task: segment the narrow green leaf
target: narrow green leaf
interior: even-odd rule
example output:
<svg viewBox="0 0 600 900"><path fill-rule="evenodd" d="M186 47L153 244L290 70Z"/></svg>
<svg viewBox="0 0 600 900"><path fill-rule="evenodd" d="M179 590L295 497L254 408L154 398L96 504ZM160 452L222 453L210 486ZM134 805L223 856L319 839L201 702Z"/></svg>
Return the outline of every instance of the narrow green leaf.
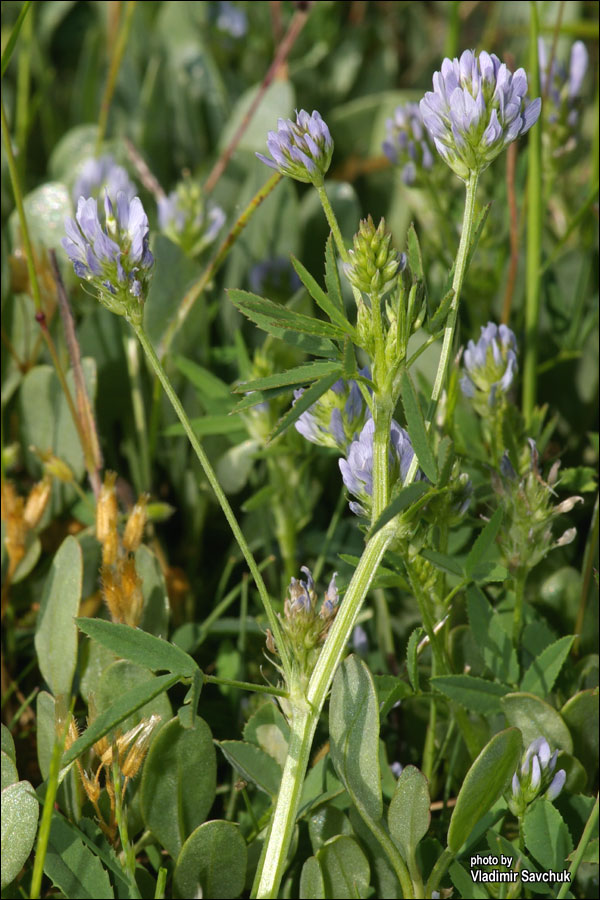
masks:
<svg viewBox="0 0 600 900"><path fill-rule="evenodd" d="M379 713L380 719L385 718L392 708L400 701L413 694L413 692L409 684L400 678L390 675L373 675L374 680L376 687L379 706Z"/></svg>
<svg viewBox="0 0 600 900"><path fill-rule="evenodd" d="M340 363L333 361L323 361L305 364L286 371L274 374L236 385L232 390L236 393L245 393L256 390L266 390L283 386L301 386L336 371L338 378L341 373Z"/></svg>
<svg viewBox="0 0 600 900"><path fill-rule="evenodd" d="M208 415L199 417L195 417L190 420L191 425L194 431L200 438L209 435L219 435L238 434L243 437L247 435L247 430L243 422L239 419L234 418L230 413L222 414ZM166 427L160 433L166 437L172 437L185 435L186 433L181 423L177 422ZM256 403L261 402L257 399Z"/></svg>
<svg viewBox="0 0 600 900"><path fill-rule="evenodd" d="M269 437L269 441L273 440L288 428L314 403L328 390L330 389L340 376L340 370L327 376L312 384L282 417L279 421L275 429Z"/></svg>
<svg viewBox="0 0 600 900"><path fill-rule="evenodd" d="M45 584L38 617L34 641L40 669L44 678L55 696L61 694L69 696L77 662L77 629L74 620L77 615L82 592L83 560L80 544L74 537L70 536L64 540L54 558L51 569Z"/></svg>
<svg viewBox="0 0 600 900"><path fill-rule="evenodd" d="M227 740L216 743L235 770L240 773L245 780L254 783L259 789L268 794L271 798L275 798L279 791L282 773L282 769L275 759L255 744L242 741Z"/></svg>
<svg viewBox="0 0 600 900"><path fill-rule="evenodd" d="M471 550L467 557L465 564L465 572L468 576L472 575L478 563L482 561L493 544L495 540L502 521L502 509L498 508L489 521L482 530L475 541Z"/></svg>
<svg viewBox="0 0 600 900"><path fill-rule="evenodd" d="M242 310L246 316L260 328L275 337L307 353L328 358L336 357L338 351L336 346L330 339L313 335L300 330L273 323L272 318L255 311ZM302 317L310 322L315 321L307 317ZM340 330L339 337L344 334ZM327 326L327 322L322 324ZM244 294L241 290L239 293Z"/></svg>
<svg viewBox="0 0 600 900"><path fill-rule="evenodd" d="M269 300L248 292L237 289L230 289L228 293L230 298L237 308L249 318L255 321L254 316L258 316L265 321L279 328L287 329L312 335L337 340L344 336L344 330L332 324L320 319L302 314Z"/></svg>
<svg viewBox="0 0 600 900"><path fill-rule="evenodd" d="M333 323L346 333L352 336L355 334L355 329L347 319L345 315L328 296L323 290L318 283L298 259L292 255L291 260L293 267L309 293L318 305L329 317Z"/></svg>
<svg viewBox="0 0 600 900"><path fill-rule="evenodd" d="M430 333L434 333L444 326L454 295L454 291L451 287L444 295L434 313L428 320L428 329Z"/></svg>
<svg viewBox="0 0 600 900"><path fill-rule="evenodd" d="M415 766L409 765L404 768L397 781L395 790L388 812L388 821L390 833L405 861L412 861L417 847L419 843L428 831L431 818L430 811L430 798L427 778Z"/></svg>
<svg viewBox="0 0 600 900"><path fill-rule="evenodd" d="M465 576L462 568L455 558L431 549L425 548L421 552L422 556L434 565L441 570L460 577Z"/></svg>
<svg viewBox="0 0 600 900"><path fill-rule="evenodd" d="M13 27L1 57L0 68L1 76L3 77L10 61L19 34L24 20L28 12L31 5L31 0L27 0L21 8L17 19Z"/></svg>
<svg viewBox="0 0 600 900"><path fill-rule="evenodd" d="M352 900L367 896L370 879L370 867L367 859L357 842L353 838L346 835L339 835L331 840L320 849L316 855L323 874L326 897L334 897L340 900Z"/></svg>
<svg viewBox="0 0 600 900"><path fill-rule="evenodd" d="M424 630L419 626L413 630L408 640L406 654L407 666L407 670L410 681L414 691L419 692L419 684L418 661L417 651L418 645L423 636Z"/></svg>
<svg viewBox="0 0 600 900"><path fill-rule="evenodd" d="M371 537L398 514L415 503L430 491L430 485L423 481L420 481L412 483L401 489L399 493L383 511L371 528L368 537Z"/></svg>
<svg viewBox="0 0 600 900"><path fill-rule="evenodd" d="M424 281L424 271L423 267L422 254L418 237L413 223L411 222L408 229L407 236L407 252L410 269L413 276L420 281Z"/></svg>
<svg viewBox="0 0 600 900"><path fill-rule="evenodd" d="M455 861L449 868L449 874L453 884L457 891L459 896L463 898L472 898L472 900L486 900L491 896L482 884L474 882L469 872L467 872L461 864Z"/></svg>
<svg viewBox="0 0 600 900"><path fill-rule="evenodd" d="M428 433L425 427L424 418L413 382L408 372L404 370L401 380L401 395L407 423L407 429L420 466L427 477L434 485L437 481L437 464L431 447Z"/></svg>
<svg viewBox="0 0 600 900"><path fill-rule="evenodd" d="M543 698L547 696L551 691L563 665L567 658L574 640L574 636L565 636L552 644L543 651L540 656L534 659L525 673L521 683L521 690L535 694Z"/></svg>
<svg viewBox="0 0 600 900"><path fill-rule="evenodd" d="M108 875L97 855L90 849L79 834L77 829L56 813L52 818L48 847L44 864L44 871L55 887L59 889L65 897L76 898L83 900L110 900L114 895Z"/></svg>
<svg viewBox="0 0 600 900"><path fill-rule="evenodd" d="M193 728L183 728L176 717L163 727L153 742L144 765L140 791L141 809L144 824L173 858L177 859L185 841L198 825L203 823L213 803L216 789L216 754L210 729L204 720L196 715Z"/></svg>
<svg viewBox="0 0 600 900"><path fill-rule="evenodd" d="M578 692L565 703L561 710L561 715L568 727L573 740L574 753L584 765L588 771L590 778L593 778L598 763L599 741L599 694L598 687Z"/></svg>
<svg viewBox="0 0 600 900"><path fill-rule="evenodd" d="M64 768L71 763L83 753L90 749L98 740L138 710L175 684L180 678L176 675L170 674L153 677L148 681L138 685L117 698L110 708L96 718L87 728L83 734L64 754L61 763Z"/></svg>
<svg viewBox="0 0 600 900"><path fill-rule="evenodd" d="M437 463L439 475L438 486L443 487L447 484L450 478L455 458L453 441L448 436L444 436L441 441L438 450L438 454Z"/></svg>
<svg viewBox="0 0 600 900"><path fill-rule="evenodd" d="M504 628L499 614L494 610L481 590L474 586L470 586L467 591L467 605L470 628L475 642L482 654L485 663L491 672L498 680L515 685L519 677L519 664L516 652L511 637Z"/></svg>
<svg viewBox="0 0 600 900"><path fill-rule="evenodd" d="M173 360L177 367L194 386L202 397L208 397L213 399L218 397L220 402L230 405L232 400L230 392L230 387L223 381L211 372L198 364L182 356L175 356Z"/></svg>
<svg viewBox="0 0 600 900"><path fill-rule="evenodd" d="M549 800L539 799L528 807L523 818L523 832L526 846L528 850L540 865L547 870L561 871L567 868L566 864L567 858L573 849L573 842L567 826L559 812Z"/></svg>
<svg viewBox="0 0 600 900"><path fill-rule="evenodd" d="M526 746L538 737L545 737L553 750L557 748L571 754L573 753L573 742L568 728L558 712L545 701L533 694L522 692L513 692L503 697L501 702L508 723L519 728L523 737L523 741Z"/></svg>
<svg viewBox="0 0 600 900"><path fill-rule="evenodd" d="M330 233L326 243L325 264L325 283L330 301L333 302L338 311L344 315L344 305L341 288L335 250L333 241L333 237Z"/></svg>
<svg viewBox="0 0 600 900"><path fill-rule="evenodd" d="M254 391L248 394L239 401L230 412L231 417L261 403L268 402L272 399L277 397L285 393L289 393L289 386L286 386L265 391Z"/></svg>
<svg viewBox="0 0 600 900"><path fill-rule="evenodd" d="M500 698L510 692L510 687L467 674L446 675L431 678L432 686L467 709L485 715L495 715L502 712Z"/></svg>
<svg viewBox="0 0 600 900"><path fill-rule="evenodd" d="M299 895L302 900L325 900L326 895L323 874L318 859L314 856L307 858L303 865L300 880L300 888Z"/></svg>
<svg viewBox="0 0 600 900"><path fill-rule="evenodd" d="M350 655L339 667L334 679L330 703L329 722L331 757L336 771L362 815L373 821L379 821L383 813L379 756L379 718L377 694L371 673L365 664L356 655Z"/></svg>
<svg viewBox="0 0 600 900"><path fill-rule="evenodd" d="M247 852L246 843L239 827L230 822L215 820L200 825L190 836L185 843L177 860L173 878L174 894L176 898L197 897L201 886L203 897L228 900L233 900L241 894L245 884L247 864Z"/></svg>
<svg viewBox="0 0 600 900"><path fill-rule="evenodd" d="M448 832L448 847L456 855L467 840L473 829L503 793L512 778L520 759L522 748L522 740L518 729L510 728L495 735L476 758L463 781L452 816Z"/></svg>
<svg viewBox="0 0 600 900"><path fill-rule="evenodd" d="M174 673L181 677L191 677L198 669L196 662L186 653L174 644L130 626L99 619L77 618L76 622L81 630L99 643L105 646L121 657L132 661L153 671L164 670Z"/></svg>
<svg viewBox="0 0 600 900"><path fill-rule="evenodd" d="M491 209L492 203L488 202L475 216L475 221L468 254L467 270L470 264L476 250Z"/></svg>
<svg viewBox="0 0 600 900"><path fill-rule="evenodd" d="M26 861L32 849L36 834L39 811L38 799L31 785L25 781L21 781L6 788L2 793L1 848L0 865L2 890L16 878Z"/></svg>

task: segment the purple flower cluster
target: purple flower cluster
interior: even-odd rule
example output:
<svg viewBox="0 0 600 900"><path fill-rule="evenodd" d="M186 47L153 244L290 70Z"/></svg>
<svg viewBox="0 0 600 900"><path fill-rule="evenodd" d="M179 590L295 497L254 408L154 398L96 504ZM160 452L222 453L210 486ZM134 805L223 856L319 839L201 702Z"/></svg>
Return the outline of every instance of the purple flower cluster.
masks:
<svg viewBox="0 0 600 900"><path fill-rule="evenodd" d="M481 336L477 342L469 341L463 357L465 372L460 383L464 396L484 402L484 406L493 407L497 401L498 394L503 395L509 390L517 370L516 341L514 333L505 325L498 326L492 322L481 328Z"/></svg>
<svg viewBox="0 0 600 900"><path fill-rule="evenodd" d="M544 796L551 801L555 800L561 792L566 780L566 773L563 768L554 774L559 750L552 752L548 742L544 737L539 737L530 743L523 757L520 769L513 775L512 784L512 795L509 801L509 805L514 815L522 816L526 808L536 797L545 792Z"/></svg>
<svg viewBox="0 0 600 900"><path fill-rule="evenodd" d="M396 108L393 117L386 121L387 138L383 144L383 151L393 164L402 166L402 178L406 185L412 185L418 183L424 171L432 170L435 159L431 139L423 121L423 117L419 105L415 103L407 103Z"/></svg>
<svg viewBox="0 0 600 900"><path fill-rule="evenodd" d="M340 459L339 464L344 484L350 493L361 502L350 501L351 512L363 516L368 514L366 509L373 492L373 451L374 421L371 417L364 426L358 438L351 444L347 454L347 459ZM390 463L392 484L399 479L404 482L414 455L414 451L408 433L392 419L390 442ZM417 478L422 478L422 474L418 473Z"/></svg>
<svg viewBox="0 0 600 900"><path fill-rule="evenodd" d="M538 45L539 51L540 74L542 90L545 98L544 109L545 128L543 136L545 149L549 149L552 160L559 160L575 149L577 144L576 131L579 120L582 89L588 66L588 52L583 42L577 41L572 45L568 67L561 61L555 58L550 59L544 42L541 38Z"/></svg>
<svg viewBox="0 0 600 900"><path fill-rule="evenodd" d="M195 256L214 241L225 222L226 217L224 211L216 205L206 206L200 186L186 178L179 186L166 197L161 197L158 202L158 220L160 229L190 256Z"/></svg>
<svg viewBox="0 0 600 900"><path fill-rule="evenodd" d="M528 102L527 95L528 86L526 72L521 68L512 74L496 55L483 52L477 56L473 51L465 50L459 59L444 59L440 71L433 75L433 92L427 92L420 103L423 119L439 153L458 176L466 181L471 172L482 172L506 146L528 131L540 116L541 98Z"/></svg>
<svg viewBox="0 0 600 900"><path fill-rule="evenodd" d="M125 168L117 164L112 155L105 155L99 158L89 158L83 163L73 190L73 202L77 203L79 197L88 198L97 197L106 191L112 202L116 202L118 194L122 191L130 201L136 194L136 187L131 181Z"/></svg>
<svg viewBox="0 0 600 900"><path fill-rule="evenodd" d="M98 291L101 301L114 312L123 315L130 314L132 297L138 305L144 300L146 286L154 260L149 248L149 228L147 216L138 197L129 200L126 193L120 192L117 197L116 211L107 193L105 197L105 228L100 223L96 199L79 197L75 219L65 219L66 238L61 241L72 263L76 274L92 284Z"/></svg>
<svg viewBox="0 0 600 900"><path fill-rule="evenodd" d="M297 431L312 443L335 448L346 454L348 447L357 437L369 413L356 380L345 381L340 378L323 396L298 418L295 424ZM370 380L370 369L366 366L358 373ZM303 389L294 390L295 403L302 395Z"/></svg>
<svg viewBox="0 0 600 900"><path fill-rule="evenodd" d="M303 109L296 113L296 121L280 118L278 122L278 130L269 132L267 139L267 146L272 158L259 153L255 155L267 165L283 174L305 183L312 183L318 186L323 184L324 177L329 167L333 152L333 142L328 127L316 110L310 115Z"/></svg>

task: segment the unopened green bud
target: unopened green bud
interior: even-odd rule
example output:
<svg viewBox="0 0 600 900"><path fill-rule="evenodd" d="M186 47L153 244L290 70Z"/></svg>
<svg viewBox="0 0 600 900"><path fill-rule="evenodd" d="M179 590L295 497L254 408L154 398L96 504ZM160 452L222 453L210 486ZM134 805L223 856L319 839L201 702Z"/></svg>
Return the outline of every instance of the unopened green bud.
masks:
<svg viewBox="0 0 600 900"><path fill-rule="evenodd" d="M390 248L391 234L385 231L385 220L382 218L376 230L371 215L365 220L361 221L358 232L354 238L353 249L349 251L350 261L343 266L347 278L354 287L369 295L374 295L380 298L393 289L396 283L399 269L403 269L405 265L405 257L398 254L394 248Z"/></svg>

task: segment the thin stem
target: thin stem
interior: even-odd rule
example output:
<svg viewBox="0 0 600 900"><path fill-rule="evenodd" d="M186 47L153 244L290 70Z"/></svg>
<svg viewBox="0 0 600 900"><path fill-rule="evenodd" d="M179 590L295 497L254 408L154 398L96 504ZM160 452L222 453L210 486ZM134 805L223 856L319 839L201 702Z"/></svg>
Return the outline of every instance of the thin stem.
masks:
<svg viewBox="0 0 600 900"><path fill-rule="evenodd" d="M350 258L342 237L338 222L326 192L324 185L315 186L333 236L336 246L341 257L344 262L349 262Z"/></svg>
<svg viewBox="0 0 600 900"><path fill-rule="evenodd" d="M514 577L515 603L513 617L513 644L518 648L523 622L523 613L524 593L527 576L527 568L517 571Z"/></svg>
<svg viewBox="0 0 600 900"><path fill-rule="evenodd" d="M581 633L583 629L584 618L597 550L599 531L599 495L597 494L591 525L587 540L583 564L582 577L581 592L574 632L576 636L573 647L574 656L578 654Z"/></svg>
<svg viewBox="0 0 600 900"><path fill-rule="evenodd" d="M269 685L259 685L252 683L228 679L207 675L203 673L203 679L204 683L208 683L227 686L241 689L247 691L268 694L274 696L280 696L286 698L290 697L286 689L275 688Z"/></svg>
<svg viewBox="0 0 600 900"><path fill-rule="evenodd" d="M25 170L27 134L29 126L29 100L33 27L33 9L31 14L24 19L22 30L22 45L20 49L18 63L17 91L15 123L15 138L19 156L19 169L22 176Z"/></svg>
<svg viewBox="0 0 600 900"><path fill-rule="evenodd" d="M118 35L111 58L108 74L100 110L96 143L96 155L99 156L106 132L109 112L117 77L131 29L133 15L138 0L128 0L123 24Z"/></svg>
<svg viewBox="0 0 600 900"><path fill-rule="evenodd" d="M140 373L139 346L136 340L127 336L124 340L127 366L131 387L131 399L133 410L133 420L138 439L139 461L140 483L137 490L144 491L150 490L151 480L151 463L148 440L148 431L143 400Z"/></svg>
<svg viewBox="0 0 600 900"><path fill-rule="evenodd" d="M569 892L570 884L574 879L588 844L594 834L599 814L599 799L597 794L596 801L585 826L579 843L573 855L573 858L569 870L571 877L570 882L564 881L557 895L557 900L562 900Z"/></svg>
<svg viewBox="0 0 600 900"><path fill-rule="evenodd" d="M135 885L135 855L129 839L128 830L127 815L123 805L123 793L118 753L113 752L112 775L114 791L115 817L121 841L123 857L125 865L124 868L132 884Z"/></svg>
<svg viewBox="0 0 600 900"><path fill-rule="evenodd" d="M175 336L185 321L194 304L207 287L223 263L235 242L248 223L251 216L262 202L274 189L283 177L280 173L274 173L259 190L242 213L198 280L189 290L182 300L162 339L158 349L159 357L164 358Z"/></svg>
<svg viewBox="0 0 600 900"><path fill-rule="evenodd" d="M437 890L439 883L450 865L454 857L454 853L446 848L438 858L428 879L425 888L425 897L431 897L433 891Z"/></svg>
<svg viewBox="0 0 600 900"><path fill-rule="evenodd" d="M273 611L267 589L253 555L242 532L229 503L206 454L196 435L186 414L157 355L155 350L142 326L131 323L149 362L160 382L173 408L179 419L219 503L236 540L253 576L274 636L282 658L283 667L286 672L291 672L291 665L286 647L281 635L279 622Z"/></svg>
<svg viewBox="0 0 600 900"><path fill-rule="evenodd" d="M286 59L303 28L308 16L309 10L297 10L284 37L279 46L272 62L257 92L231 140L217 161L208 176L204 185L204 193L209 193L213 190L250 123L268 88L284 64Z"/></svg>
<svg viewBox="0 0 600 900"><path fill-rule="evenodd" d="M540 266L542 242L542 141L541 124L537 123L529 132L528 145L527 218L526 300L525 305L525 352L524 356L522 408L526 424L530 424L535 404L537 388L538 326L540 310ZM530 82L531 96L540 96L540 83L538 53L539 22L536 2L531 2L530 36L528 78Z"/></svg>
<svg viewBox="0 0 600 900"><path fill-rule="evenodd" d="M373 483L372 500L372 517L371 524L373 525L388 505L390 488L389 481L389 463L391 424L393 409L389 399L381 395L375 400L374 419L372 478Z"/></svg>

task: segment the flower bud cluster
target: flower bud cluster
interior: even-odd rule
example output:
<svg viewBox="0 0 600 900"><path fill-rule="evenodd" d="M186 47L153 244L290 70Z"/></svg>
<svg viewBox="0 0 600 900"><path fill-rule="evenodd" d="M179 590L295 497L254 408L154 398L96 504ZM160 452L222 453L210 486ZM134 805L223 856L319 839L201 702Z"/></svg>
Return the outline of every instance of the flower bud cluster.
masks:
<svg viewBox="0 0 600 900"><path fill-rule="evenodd" d="M427 92L420 103L423 119L439 153L454 172L466 182L471 174L484 171L506 146L528 131L540 116L541 97L529 102L527 98L528 83L525 71L521 68L512 74L496 55L483 52L478 55L467 49L459 59L444 59L440 71L433 75L433 92Z"/></svg>
<svg viewBox="0 0 600 900"><path fill-rule="evenodd" d="M423 182L425 174L431 171L439 158L434 154L435 148L431 138L425 126L419 105L415 103L407 103L397 107L392 118L386 120L387 137L382 146L385 154L392 163L402 168L401 177L405 184L418 186Z"/></svg>
<svg viewBox="0 0 600 900"><path fill-rule="evenodd" d="M555 800L562 790L566 779L566 772L562 769L555 772L558 754L558 749L553 754L547 740L541 737L533 741L527 749L522 759L521 765L513 775L511 795L508 799L508 804L511 811L516 817L522 817L528 805L532 803L537 797L542 796L551 801Z"/></svg>
<svg viewBox="0 0 600 900"><path fill-rule="evenodd" d="M81 196L85 199L104 197L107 193L112 203L116 203L119 192L123 192L130 202L137 193L136 187L130 179L126 169L117 163L112 155L108 154L98 158L92 157L85 160L81 166L72 193L73 203L76 204Z"/></svg>
<svg viewBox="0 0 600 900"><path fill-rule="evenodd" d="M282 636L287 645L288 653L292 661L292 684L288 685L290 692L298 691L304 696L305 690L332 622L337 612L339 596L336 584L337 573L333 574L321 605L317 611L318 599L313 578L309 568L305 566L300 568L307 580L298 580L292 577L284 604L284 616L278 615L281 624ZM266 646L270 653L278 653L271 630L267 630Z"/></svg>
<svg viewBox="0 0 600 900"><path fill-rule="evenodd" d="M333 152L333 142L328 127L316 110L310 115L303 109L296 113L296 121L280 118L278 122L278 130L269 132L267 139L267 146L272 158L259 153L255 155L268 166L299 181L319 186L323 184L325 175L329 168Z"/></svg>
<svg viewBox="0 0 600 900"><path fill-rule="evenodd" d="M107 193L104 202L104 227L100 222L96 198L79 197L75 219L65 219L66 238L61 241L72 263L77 276L87 281L95 290L101 303L116 314L125 316L138 325L142 319L142 306L145 298L154 260L149 248L149 227L147 217L139 198L135 197L130 201L126 193L122 191L117 194L116 209Z"/></svg>
<svg viewBox="0 0 600 900"><path fill-rule="evenodd" d="M501 462L499 474L493 473L492 485L504 513L501 527L498 536L498 542L506 564L511 572L535 567L551 550L571 543L576 535L576 528L568 528L556 541L551 530L554 519L571 511L575 505L584 501L581 496L572 496L559 503L554 503L556 495L553 487L557 484L559 463L555 463L549 474L547 483L541 476L538 465L538 452L534 441L530 439L529 444L531 462L527 472L519 478L506 452Z"/></svg>
<svg viewBox="0 0 600 900"><path fill-rule="evenodd" d="M192 257L197 255L215 240L225 221L225 213L220 207L207 203L203 195L202 188L190 178L186 178L167 196L158 200L158 217L159 225L164 234L181 247L186 254Z"/></svg>
<svg viewBox="0 0 600 900"><path fill-rule="evenodd" d="M471 399L474 407L481 416L486 417L492 408L502 402L513 382L517 367L517 347L515 335L506 325L498 326L491 321L481 329L481 336L477 342L469 341L463 356L463 360L465 373L460 382L463 394Z"/></svg>
<svg viewBox="0 0 600 900"><path fill-rule="evenodd" d="M370 414L357 382L353 380L346 381L340 379L334 383L331 389L326 392L306 411L298 419L295 424L297 431L314 444L335 448L346 454L349 446L358 436ZM359 374L368 380L371 376L369 367L360 370ZM305 391L297 388L294 392L295 404Z"/></svg>
<svg viewBox="0 0 600 900"><path fill-rule="evenodd" d="M344 484L348 490L358 501L351 501L349 505L352 512L359 516L366 516L370 517L373 491L373 454L374 420L369 417L357 440L353 441L348 450L346 459L340 459L339 464ZM414 455L414 451L408 434L396 421L392 419L390 441L390 485L393 493L394 486L402 487ZM420 470L416 476L417 480L424 478Z"/></svg>
<svg viewBox="0 0 600 900"><path fill-rule="evenodd" d="M122 539L118 531L118 507L115 488L116 474L112 472L107 472L98 498L96 512L96 536L102 547L102 563L100 572L103 598L114 622L136 626L140 621L143 609L142 581L136 569L135 553L141 544L147 519L147 495L142 495L138 500L128 518Z"/></svg>
<svg viewBox="0 0 600 900"><path fill-rule="evenodd" d="M406 265L406 259L390 246L391 234L385 230L386 226L383 217L376 230L370 214L367 219L360 222L359 231L354 235L353 248L349 252L350 261L342 265L349 282L360 291L372 297L381 298L396 286L398 272Z"/></svg>
<svg viewBox="0 0 600 900"><path fill-rule="evenodd" d="M543 139L545 152L551 163L555 167L574 150L577 144L577 128L579 120L582 89L588 66L588 52L582 41L577 41L572 45L568 67L556 58L549 58L545 42L540 38L539 45L540 78L544 102L544 124Z"/></svg>

